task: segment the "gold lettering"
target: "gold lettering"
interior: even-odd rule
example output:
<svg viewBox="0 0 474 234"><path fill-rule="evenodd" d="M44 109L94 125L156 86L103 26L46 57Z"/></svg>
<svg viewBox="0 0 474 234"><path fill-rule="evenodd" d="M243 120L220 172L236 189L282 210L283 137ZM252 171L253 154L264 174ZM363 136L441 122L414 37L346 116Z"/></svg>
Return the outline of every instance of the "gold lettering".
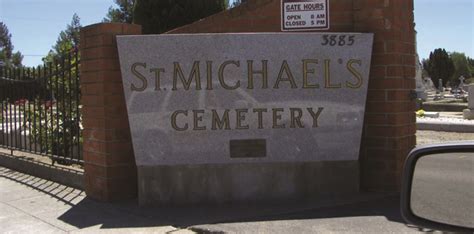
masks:
<svg viewBox="0 0 474 234"><path fill-rule="evenodd" d="M178 110L174 112L173 112L171 116L171 122L172 128L176 130L177 131L184 131L188 129L188 125L189 124L185 123L184 127L178 127L177 122L177 115L179 114L183 114L185 116L189 115L187 110Z"/></svg>
<svg viewBox="0 0 474 234"><path fill-rule="evenodd" d="M160 76L161 72L165 72L166 71L162 68L153 68L149 70L151 71L149 72L154 72L155 74L155 90L161 90L160 81Z"/></svg>
<svg viewBox="0 0 474 234"><path fill-rule="evenodd" d="M206 61L207 79L207 85L206 89L209 90L213 90L212 77L212 61Z"/></svg>
<svg viewBox="0 0 474 234"><path fill-rule="evenodd" d="M178 62L174 62L173 86L172 90L174 91L177 90L177 79L179 75L179 77L183 85L185 90L189 90L193 77L195 78L196 90L201 90L200 73L199 65L199 61L195 61L191 70L188 80L185 79L184 75L179 63Z"/></svg>
<svg viewBox="0 0 474 234"><path fill-rule="evenodd" d="M360 67L361 65L361 60L351 59L350 59L347 64L347 68L352 75L357 79L357 83L355 83L355 84L348 81L346 81L346 86L353 89L360 88L362 84L363 78L362 80L362 75L351 65L354 64L354 63L359 65Z"/></svg>
<svg viewBox="0 0 474 234"><path fill-rule="evenodd" d="M277 112L282 112L285 110L282 108L274 108L272 109L273 115L273 128L285 128L285 124L280 125L279 123L278 125L278 120L281 120L282 118L282 116Z"/></svg>
<svg viewBox="0 0 474 234"><path fill-rule="evenodd" d="M228 109L225 110L223 115L221 119L219 119L219 116L216 110L213 109L212 112L212 125L211 129L214 130L220 129L221 131L223 128L226 130L230 130L229 111ZM225 126L225 128L223 127Z"/></svg>
<svg viewBox="0 0 474 234"><path fill-rule="evenodd" d="M253 70L253 60L249 60L247 61L248 69L248 89L253 89L253 83L254 79L253 75L256 74L260 74L262 77L262 89L264 89L268 88L268 84L267 77L268 77L267 60L262 60L262 70Z"/></svg>
<svg viewBox="0 0 474 234"><path fill-rule="evenodd" d="M313 118L313 123L312 127L314 128L318 127L318 119L320 115L324 108L323 107L319 107L317 113L315 113L313 112L313 108L307 108L308 112L310 113L312 118Z"/></svg>
<svg viewBox="0 0 474 234"><path fill-rule="evenodd" d="M136 91L140 92L145 90L147 87L147 82L146 77L144 77L141 73L136 70L137 66L139 66L145 68L146 68L146 63L134 63L133 65L132 63L131 70L132 74L140 80L142 81L142 86L140 87L136 87L132 82L131 87L131 91Z"/></svg>
<svg viewBox="0 0 474 234"><path fill-rule="evenodd" d="M318 64L318 60L316 59L304 59L303 62L303 88L307 89L312 88L319 88L319 84L309 84L308 79L308 74L314 74L316 70L312 69L308 69L308 64L312 63L317 64Z"/></svg>
<svg viewBox="0 0 474 234"><path fill-rule="evenodd" d="M331 84L330 69L330 61L331 60L328 59L324 60L324 64L325 80L325 88L341 88L341 83L335 84Z"/></svg>
<svg viewBox="0 0 474 234"><path fill-rule="evenodd" d="M224 70L227 65L232 64L236 66L236 67L240 67L240 61L228 60L230 61L225 61L219 68L218 74L218 78L221 85L224 89L232 90L237 89L240 85L240 81L237 81L234 86L230 86L225 83L224 74Z"/></svg>
<svg viewBox="0 0 474 234"><path fill-rule="evenodd" d="M301 118L303 113L301 108L290 108L290 119L291 125L290 123L290 128L296 128L296 126L297 124L299 128L304 128L303 124L301 122Z"/></svg>
<svg viewBox="0 0 474 234"><path fill-rule="evenodd" d="M297 86L294 80L294 78L292 74L288 64L286 60L284 60L281 67L277 80L273 88L276 89L280 88L279 87L279 83L282 81L289 81L291 85L291 88L297 88ZM284 71L286 74L286 78L284 79L282 75Z"/></svg>
<svg viewBox="0 0 474 234"><path fill-rule="evenodd" d="M267 112L267 109L265 108L256 108L252 110L254 111L252 112L257 113L258 117L258 129L263 129L263 112Z"/></svg>
<svg viewBox="0 0 474 234"><path fill-rule="evenodd" d="M236 109L236 129L249 129L249 125L242 125L242 123L245 119L245 114L249 113L248 112L248 109Z"/></svg>
<svg viewBox="0 0 474 234"><path fill-rule="evenodd" d="M206 130L206 126L199 126L199 122L202 122L203 118L202 114L204 114L204 110L193 110L193 130ZM201 114L199 117L198 114Z"/></svg>

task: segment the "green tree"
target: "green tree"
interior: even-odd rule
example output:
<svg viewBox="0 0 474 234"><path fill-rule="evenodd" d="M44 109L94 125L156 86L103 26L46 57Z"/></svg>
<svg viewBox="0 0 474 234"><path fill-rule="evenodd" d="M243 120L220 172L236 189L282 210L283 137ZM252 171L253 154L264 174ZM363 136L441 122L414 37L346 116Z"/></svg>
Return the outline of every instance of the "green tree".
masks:
<svg viewBox="0 0 474 234"><path fill-rule="evenodd" d="M52 96L53 107L48 107L46 102L39 97L34 101L38 103L37 108L30 110L30 108L25 116L30 116L29 121L42 121L47 118L49 121L43 125L43 132L36 127L32 127L31 134L38 139L42 148L41 152L48 150L48 154L67 155L72 151L71 138L75 145L82 143L81 136L77 137L80 131L78 128L81 117L77 107L78 103L77 97L80 97L80 91L78 82L75 78L79 72L77 64L79 57L77 53L80 37L80 19L75 13L72 18L71 23L67 25L65 30L61 31L56 42L52 47L47 56L43 58L45 66L35 71L43 71L43 74L47 73L45 77L39 74L40 79L44 79L45 87ZM41 126L38 124L31 124L31 126Z"/></svg>
<svg viewBox="0 0 474 234"><path fill-rule="evenodd" d="M103 20L103 22L109 22L128 23L132 23L133 21L133 8L135 0L114 0L115 4L118 5L118 8L109 7L108 12L106 16Z"/></svg>
<svg viewBox="0 0 474 234"><path fill-rule="evenodd" d="M470 77L474 77L474 59L473 59L469 57L467 57L467 60L470 72Z"/></svg>
<svg viewBox="0 0 474 234"><path fill-rule="evenodd" d="M228 0L145 0L137 0L135 4L133 18L134 23L142 25L142 30L144 34L159 34L170 30L193 22L224 10L228 7Z"/></svg>
<svg viewBox="0 0 474 234"><path fill-rule="evenodd" d="M0 45L1 55L3 59L10 59L12 55L13 47L12 43L11 42L11 34L10 34L7 26L2 22L0 22Z"/></svg>
<svg viewBox="0 0 474 234"><path fill-rule="evenodd" d="M19 51L14 53L13 51L14 47L11 41L11 33L9 33L8 27L2 22L0 22L0 61L4 62L6 67L11 67L9 66L17 67L21 67L22 65L23 55Z"/></svg>
<svg viewBox="0 0 474 234"><path fill-rule="evenodd" d="M49 52L47 56L42 60L45 62L53 62L55 59L64 58L69 55L68 54L77 49L80 39L80 27L81 29L80 19L78 15L74 14L72 18L71 23L67 25L65 30L61 31L55 44Z"/></svg>
<svg viewBox="0 0 474 234"><path fill-rule="evenodd" d="M454 83L459 83L459 82L458 78L462 76L466 78L468 78L471 76L471 72L469 68L469 64L467 58L464 53L454 52L453 51L450 55L454 65L454 72L452 76L451 81Z"/></svg>
<svg viewBox="0 0 474 234"><path fill-rule="evenodd" d="M446 85L452 76L454 72L454 66L453 62L447 52L443 49L439 48L430 53L430 55L425 67L435 86L439 88L439 79L443 80L442 81L442 85Z"/></svg>
<svg viewBox="0 0 474 234"><path fill-rule="evenodd" d="M22 52L16 51L18 52L13 53L10 61L13 66L17 67L21 67L22 65L22 61L24 57L21 53Z"/></svg>

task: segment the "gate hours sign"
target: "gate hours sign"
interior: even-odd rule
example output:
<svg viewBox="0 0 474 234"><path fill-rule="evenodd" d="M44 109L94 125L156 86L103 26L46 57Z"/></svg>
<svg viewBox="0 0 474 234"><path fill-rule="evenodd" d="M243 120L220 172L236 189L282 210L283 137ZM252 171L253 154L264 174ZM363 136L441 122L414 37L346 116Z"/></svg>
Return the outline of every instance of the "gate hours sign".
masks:
<svg viewBox="0 0 474 234"><path fill-rule="evenodd" d="M289 31L312 30L322 30L329 29L329 7L328 0L282 0L281 6L282 18L282 31Z"/></svg>

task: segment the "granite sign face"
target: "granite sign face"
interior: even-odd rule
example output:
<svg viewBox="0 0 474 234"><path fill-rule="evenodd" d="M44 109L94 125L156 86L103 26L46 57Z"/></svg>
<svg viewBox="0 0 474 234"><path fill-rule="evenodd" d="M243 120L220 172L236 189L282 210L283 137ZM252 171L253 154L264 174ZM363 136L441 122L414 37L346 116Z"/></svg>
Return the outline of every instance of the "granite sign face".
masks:
<svg viewBox="0 0 474 234"><path fill-rule="evenodd" d="M347 33L259 33L255 34L212 34L121 36L117 38L122 76L135 156L138 165L175 165L268 162L290 162L352 160L358 159L365 105L372 46L373 34Z"/></svg>

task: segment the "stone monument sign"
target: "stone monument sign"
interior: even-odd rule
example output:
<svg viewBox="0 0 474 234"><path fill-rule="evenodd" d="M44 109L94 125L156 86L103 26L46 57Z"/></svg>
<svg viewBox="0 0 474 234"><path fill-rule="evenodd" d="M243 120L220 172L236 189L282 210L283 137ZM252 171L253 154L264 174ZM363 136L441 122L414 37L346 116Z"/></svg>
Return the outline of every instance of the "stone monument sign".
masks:
<svg viewBox="0 0 474 234"><path fill-rule="evenodd" d="M124 87L133 143L137 165L218 164L263 162L357 160L363 121L372 44L372 34L354 34L300 33L296 34L229 34L118 36L118 46Z"/></svg>
<svg viewBox="0 0 474 234"><path fill-rule="evenodd" d="M323 194L346 193L358 190L358 160L368 83L373 35L356 33L257 33L253 34L208 34L174 35L117 36L123 84L138 175L138 194L140 204L183 204L188 203L290 199L301 197L315 198Z"/></svg>

